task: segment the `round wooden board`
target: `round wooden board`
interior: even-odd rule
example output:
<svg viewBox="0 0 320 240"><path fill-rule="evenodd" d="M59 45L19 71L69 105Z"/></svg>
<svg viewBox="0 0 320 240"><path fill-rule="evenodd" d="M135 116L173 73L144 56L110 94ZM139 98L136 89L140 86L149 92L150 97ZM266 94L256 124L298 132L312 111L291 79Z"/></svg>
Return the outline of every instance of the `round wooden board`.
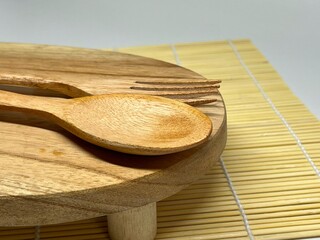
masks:
<svg viewBox="0 0 320 240"><path fill-rule="evenodd" d="M104 149L85 142L53 124L34 116L0 111L0 133L1 137L0 152L0 226L22 226L54 224L91 218L123 211L158 201L174 194L187 186L204 174L220 157L226 142L226 113L222 98L219 92L215 96L219 99L216 103L204 105L199 108L210 117L213 123L213 131L209 141L196 148L179 153L161 156L139 156L124 154ZM89 49L25 44L0 44L0 74L18 74L40 79L48 79L69 82L78 87L73 95L100 94L112 92L136 92L127 85L130 79L141 79L146 80L158 78L202 78L200 75L176 65L152 59L120 53ZM30 92L30 89L16 88L15 91ZM43 94L52 95L52 92L39 91ZM37 89L30 93L39 93Z"/></svg>

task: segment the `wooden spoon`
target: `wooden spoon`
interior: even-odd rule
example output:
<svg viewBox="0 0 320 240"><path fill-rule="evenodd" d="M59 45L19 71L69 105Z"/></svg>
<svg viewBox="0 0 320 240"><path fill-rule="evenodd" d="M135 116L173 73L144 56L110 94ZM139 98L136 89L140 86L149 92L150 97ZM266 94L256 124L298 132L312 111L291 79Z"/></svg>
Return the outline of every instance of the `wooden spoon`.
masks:
<svg viewBox="0 0 320 240"><path fill-rule="evenodd" d="M211 120L203 113L197 109L186 104L170 99L148 95L134 94L111 94L90 96L70 99L29 96L0 90L0 109L10 110L36 114L46 118L56 123L80 138L99 146L125 153L145 155L159 155L177 152L191 148L204 142L210 135L212 128Z"/></svg>

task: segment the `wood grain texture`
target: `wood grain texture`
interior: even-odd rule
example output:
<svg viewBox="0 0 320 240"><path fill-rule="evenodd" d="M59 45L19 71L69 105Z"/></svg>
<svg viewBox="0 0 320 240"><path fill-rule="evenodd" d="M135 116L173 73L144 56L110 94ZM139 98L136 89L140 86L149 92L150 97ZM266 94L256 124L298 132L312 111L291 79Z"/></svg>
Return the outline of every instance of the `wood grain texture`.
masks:
<svg viewBox="0 0 320 240"><path fill-rule="evenodd" d="M108 216L108 231L109 235L112 240L134 240L132 239L147 240L154 239L156 235L157 229L157 224L156 203L152 203L145 206L140 207L131 209L120 213L112 214Z"/></svg>
<svg viewBox="0 0 320 240"><path fill-rule="evenodd" d="M38 96L31 96L0 90L0 108L9 111L16 111L40 116L55 123L82 139L98 146L124 153L142 155L160 155L178 152L194 147L206 141L210 135L212 130L212 124L210 119L203 113L197 109L181 102L162 97L137 94L107 94L68 99L57 98Z"/></svg>
<svg viewBox="0 0 320 240"><path fill-rule="evenodd" d="M200 177L220 156L226 141L226 119L224 103L218 91L214 94L218 102L198 107L209 116L213 124L212 134L207 142L193 149L165 156L136 156L109 151L85 142L39 117L34 117L21 113L0 111L0 130L1 134L0 155L0 216L0 226L42 225L65 222L101 216L156 202L181 190ZM123 78L138 77L148 81L149 77L162 79L178 77L192 79L202 79L199 74L175 65L142 57L113 52L63 47L15 44L0 44L0 61L4 71L32 72L35 76L48 76L52 79L69 76L68 81L91 90L93 94L102 94L112 88L114 92L133 92ZM28 90L18 89L23 92Z"/></svg>
<svg viewBox="0 0 320 240"><path fill-rule="evenodd" d="M108 60L98 55L103 51L86 49L85 51L77 52L75 48L40 45L33 46L25 44L23 48L21 45L0 43L0 52L4 57L6 63L11 63L13 60L16 65L8 67L5 65L0 65L0 84L14 85L39 88L32 93L43 94L39 89L48 89L72 97L80 97L92 95L120 92L125 93L132 93L133 88L135 93L140 94L147 94L173 98L191 105L199 105L216 101L216 99L211 95L216 93L219 81L199 78L199 79L194 78L188 79L182 70L178 69L174 75L168 63L161 62L162 67L158 67L159 63L151 63L155 60L150 59L145 63L139 58L135 60L136 56L125 54L118 56L111 52L108 53ZM93 63L97 63L95 67L100 69L97 72L86 69ZM162 76L156 73L153 64L160 70L163 68ZM93 83L98 80L100 88L95 87ZM29 51L31 46L36 51ZM12 50L19 48L19 52ZM32 58L32 65L28 60ZM24 55L23 59L18 56ZM110 69L110 71L105 71L105 69ZM46 91L45 95L50 94Z"/></svg>
<svg viewBox="0 0 320 240"><path fill-rule="evenodd" d="M129 87L134 85L135 81L143 80L148 82L164 78L168 79L183 78L202 78L201 76L195 75L189 70L182 68L177 68L172 64L161 61L148 58L142 58L134 55L91 49L82 49L70 47L25 44L5 43L0 43L0 83L7 84L5 83L34 87L45 88L58 91L72 97L76 97L117 92L133 92ZM99 82L99 86L96 86L96 82Z"/></svg>

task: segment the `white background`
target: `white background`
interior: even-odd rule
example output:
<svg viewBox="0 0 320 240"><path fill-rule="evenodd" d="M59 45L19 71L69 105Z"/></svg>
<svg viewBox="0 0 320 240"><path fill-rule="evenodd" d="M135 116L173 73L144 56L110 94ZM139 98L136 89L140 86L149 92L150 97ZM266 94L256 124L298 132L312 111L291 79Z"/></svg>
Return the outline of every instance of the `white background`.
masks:
<svg viewBox="0 0 320 240"><path fill-rule="evenodd" d="M103 0L57 0L53 1L35 0L0 0L0 42L23 42L53 44L97 48L122 47L142 45L150 45L246 38L251 39L273 65L293 91L309 108L320 119L320 12L320 1L314 0L197 0L163 0L159 1L147 0L117 0L113 1Z"/></svg>

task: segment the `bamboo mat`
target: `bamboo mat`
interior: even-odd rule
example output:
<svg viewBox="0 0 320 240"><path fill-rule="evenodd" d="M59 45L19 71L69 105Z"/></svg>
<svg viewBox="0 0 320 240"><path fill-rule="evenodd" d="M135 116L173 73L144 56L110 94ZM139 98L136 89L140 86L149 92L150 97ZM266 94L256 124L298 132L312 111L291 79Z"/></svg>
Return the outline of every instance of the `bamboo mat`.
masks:
<svg viewBox="0 0 320 240"><path fill-rule="evenodd" d="M155 58L181 65L197 72L210 79L222 79L221 92L225 100L228 116L228 140L226 148L219 163L199 180L183 191L158 203L158 231L156 239L302 239L320 236L320 123L292 93L271 65L251 42L247 40L211 42L116 49L120 51ZM61 225L18 228L0 228L0 239L12 240L25 239L57 239L74 240L89 239L100 240L108 238L106 217L72 223L68 223Z"/></svg>

